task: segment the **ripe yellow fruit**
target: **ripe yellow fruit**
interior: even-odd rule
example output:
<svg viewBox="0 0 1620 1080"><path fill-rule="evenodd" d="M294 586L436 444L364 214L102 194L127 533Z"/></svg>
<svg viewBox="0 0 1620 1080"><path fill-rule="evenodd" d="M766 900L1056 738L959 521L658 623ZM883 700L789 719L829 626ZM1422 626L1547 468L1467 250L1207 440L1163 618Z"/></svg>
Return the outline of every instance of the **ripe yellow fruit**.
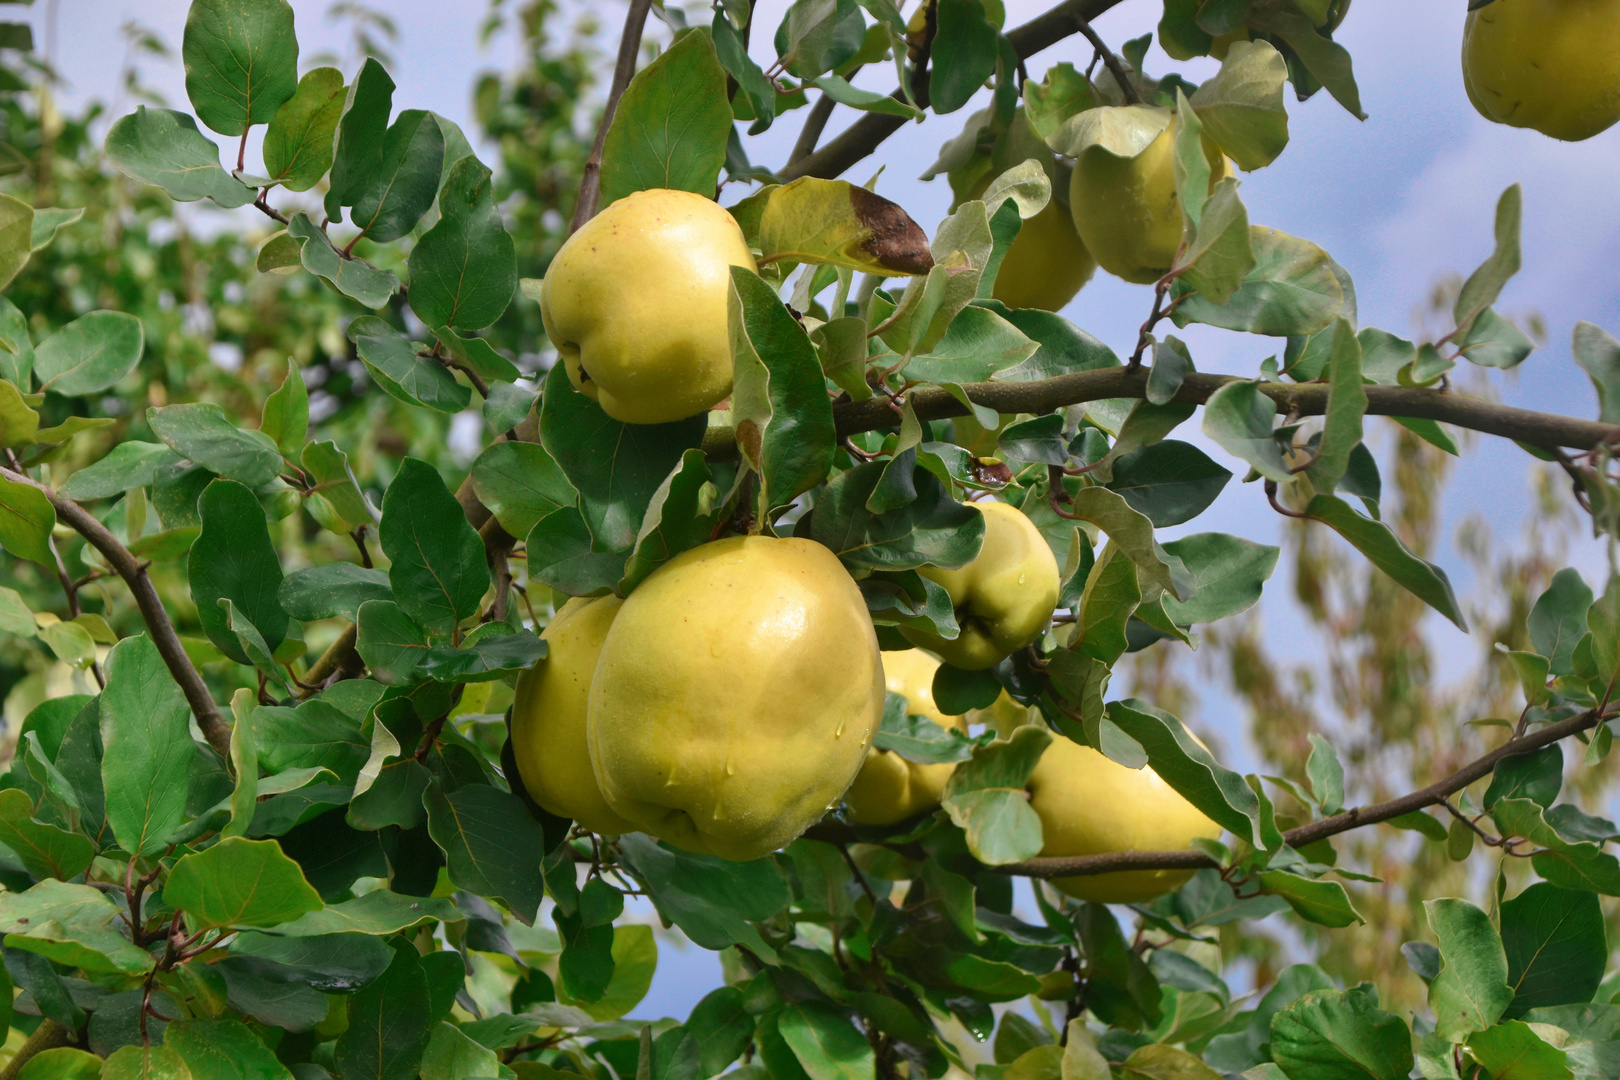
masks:
<svg viewBox="0 0 1620 1080"><path fill-rule="evenodd" d="M1096 145L1079 153L1070 180L1070 208L1080 239L1102 268L1129 282L1152 285L1170 269L1182 239L1183 223L1175 188L1174 154L1176 125L1173 121L1144 149L1132 158L1121 158ZM1203 148L1211 166L1210 189L1231 173L1222 153L1206 139Z"/></svg>
<svg viewBox="0 0 1620 1080"><path fill-rule="evenodd" d="M648 577L625 601L603 645L589 699L588 736L591 762L607 803L622 819L679 847L739 861L761 858L797 837L839 800L857 773L882 716L885 681L875 632L858 587L827 547L799 538L734 537L683 552Z"/></svg>
<svg viewBox="0 0 1620 1080"><path fill-rule="evenodd" d="M1064 307L1093 276L1098 264L1079 237L1069 210L1054 198L1033 217L1023 222L999 269L992 290L993 298L1014 309L1031 308L1056 312Z"/></svg>
<svg viewBox="0 0 1620 1080"><path fill-rule="evenodd" d="M1620 120L1620 0L1498 0L1468 14L1465 25L1462 61L1465 89L1476 109L1489 120L1511 126L1532 128L1560 140L1584 141Z"/></svg>
<svg viewBox="0 0 1620 1080"><path fill-rule="evenodd" d="M623 601L609 596L594 599L572 598L557 613L540 637L548 643L548 654L538 665L520 674L514 698L511 731L514 756L525 787L536 802L549 812L572 819L595 833L615 836L635 828L614 813L603 798L592 771L587 741L587 705L592 678L604 640Z"/></svg>
<svg viewBox="0 0 1620 1080"><path fill-rule="evenodd" d="M959 637L949 640L922 630L902 628L901 633L915 645L927 648L958 668L973 670L989 668L1035 640L1050 622L1060 590L1059 569L1051 549L1034 523L1021 511L1005 503L989 501L970 504L985 514L985 535L981 552L958 570L924 566L918 572L942 586L951 597L960 629Z"/></svg>
<svg viewBox="0 0 1620 1080"><path fill-rule="evenodd" d="M1183 850L1196 838L1218 838L1222 829L1179 795L1148 766L1136 771L1114 762L1096 750L1055 734L1026 783L1031 805L1041 819L1045 841L1041 856L1080 856L1132 850ZM1193 871L1135 870L1053 880L1054 887L1078 899L1111 903L1142 902L1176 889L1190 877Z"/></svg>
<svg viewBox="0 0 1620 1080"><path fill-rule="evenodd" d="M924 764L908 761L892 751L872 749L844 799L852 820L862 824L883 825L905 820L938 805L955 764ZM919 648L884 653L882 659L887 690L907 698L909 711L926 717L943 727L965 730L965 716L948 716L939 709L932 695L932 679L941 662Z"/></svg>
<svg viewBox="0 0 1620 1080"><path fill-rule="evenodd" d="M658 189L637 192L613 203L579 229L560 249L544 279L540 301L544 326L575 388L596 400L611 417L628 423L649 424L675 421L704 412L730 395L733 380L727 310L732 265L758 269L740 228L724 207L691 192Z"/></svg>

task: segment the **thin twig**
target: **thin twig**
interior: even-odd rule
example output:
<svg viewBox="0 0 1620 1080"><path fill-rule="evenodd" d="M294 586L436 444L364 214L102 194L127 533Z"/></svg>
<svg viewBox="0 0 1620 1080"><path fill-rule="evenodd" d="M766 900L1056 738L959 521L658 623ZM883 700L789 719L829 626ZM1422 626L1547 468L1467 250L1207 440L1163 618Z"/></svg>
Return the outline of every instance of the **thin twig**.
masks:
<svg viewBox="0 0 1620 1080"><path fill-rule="evenodd" d="M1080 33L1086 37L1111 73L1129 104L1141 104L1142 100L1119 59L1096 32L1089 20L1079 13L1074 13L1071 17L1075 22Z"/></svg>
<svg viewBox="0 0 1620 1080"><path fill-rule="evenodd" d="M600 192L600 175L604 146L619 103L634 73L645 23L651 8L651 0L631 0L624 26L609 96L590 152L584 166L580 189L569 233L576 231L596 213Z"/></svg>
<svg viewBox="0 0 1620 1080"><path fill-rule="evenodd" d="M813 152L837 103L824 91L807 115L802 129L789 156L789 166L801 161Z"/></svg>
<svg viewBox="0 0 1620 1080"><path fill-rule="evenodd" d="M44 493L51 503L59 520L73 529L98 550L129 587L153 641L172 676L181 689L202 732L216 751L228 759L230 746L230 727L223 719L202 677L186 653L158 594L146 573L148 564L140 561L98 520L73 501L21 473L0 468L0 475L11 481L29 484Z"/></svg>

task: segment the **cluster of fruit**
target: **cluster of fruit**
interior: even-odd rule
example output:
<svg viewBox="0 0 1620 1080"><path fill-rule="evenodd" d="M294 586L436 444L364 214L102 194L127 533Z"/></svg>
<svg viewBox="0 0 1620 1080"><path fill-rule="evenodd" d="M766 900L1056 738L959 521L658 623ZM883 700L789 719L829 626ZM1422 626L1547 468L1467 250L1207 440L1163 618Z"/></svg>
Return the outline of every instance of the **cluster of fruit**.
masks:
<svg viewBox="0 0 1620 1080"><path fill-rule="evenodd" d="M606 836L641 830L682 848L734 860L759 859L787 844L843 801L849 821L872 826L892 825L937 809L954 766L921 764L870 746L883 717L886 690L906 697L910 711L949 728L991 722L1005 736L1026 717L1009 698L977 717L946 716L930 690L941 659L965 671L990 668L1037 640L1050 624L1059 595L1059 568L1047 542L1027 515L1004 503L983 500L984 540L979 555L960 568L922 567L950 596L961 632L950 640L919 630L902 630L915 649L883 654L860 590L831 550L806 539L747 536L712 541L685 552L655 571L628 596L570 599L545 629L549 655L519 681L511 726L515 758L527 790L542 807ZM727 307L730 267L755 265L737 222L713 201L684 192L653 189L618 200L577 232L559 252L541 290L544 321L574 386L626 423L667 423L706 411L732 392ZM1219 830L1148 769L1132 770L1058 737L1030 778L1027 791L1045 829L1047 855L1183 847ZM1076 894L1112 900L1138 900L1178 885L1181 875L1140 872L1065 881Z"/></svg>

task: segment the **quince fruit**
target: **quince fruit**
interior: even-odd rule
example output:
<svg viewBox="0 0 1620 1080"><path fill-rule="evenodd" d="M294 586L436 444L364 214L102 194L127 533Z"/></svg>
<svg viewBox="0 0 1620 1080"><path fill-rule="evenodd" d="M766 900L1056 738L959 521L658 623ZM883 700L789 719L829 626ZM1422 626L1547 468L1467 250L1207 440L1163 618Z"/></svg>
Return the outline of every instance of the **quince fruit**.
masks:
<svg viewBox="0 0 1620 1080"><path fill-rule="evenodd" d="M862 824L885 825L905 820L938 805L955 764L923 764L907 760L892 751L872 749L844 799L852 820ZM882 660L887 691L906 697L909 712L926 717L944 728L966 729L965 717L944 715L932 696L932 679L941 662L921 649L883 653Z"/></svg>
<svg viewBox="0 0 1620 1080"><path fill-rule="evenodd" d="M591 762L608 806L625 821L678 847L739 861L761 858L794 839L836 804L858 772L884 711L884 676L876 635L860 591L830 550L807 539L751 536L718 540L684 552L648 576L624 603L606 636L590 693L587 728Z"/></svg>
<svg viewBox="0 0 1620 1080"><path fill-rule="evenodd" d="M1098 751L1056 735L1027 779L1030 804L1042 821L1045 841L1041 856L1078 856L1133 850L1178 850L1187 848L1195 838L1218 838L1222 829L1185 800L1150 768L1132 769L1111 760ZM1136 870L1056 879L1051 884L1077 899L1108 903L1140 903L1175 889L1191 877L1192 871Z"/></svg>
<svg viewBox="0 0 1620 1080"><path fill-rule="evenodd" d="M1465 90L1477 110L1489 120L1511 126L1532 128L1560 140L1579 141L1592 137L1620 120L1620 3L1615 0L1497 0L1468 14L1465 25L1462 61Z"/></svg>
<svg viewBox="0 0 1620 1080"><path fill-rule="evenodd" d="M613 203L579 229L559 250L544 280L540 301L544 326L575 388L598 402L609 416L629 424L669 423L704 412L730 395L732 383L728 306L731 266L758 269L740 227L727 211L711 200L690 192L656 189L637 192Z"/></svg>
<svg viewBox="0 0 1620 1080"><path fill-rule="evenodd" d="M957 570L924 565L918 572L943 587L951 597L961 633L953 640L922 630L901 627L901 634L915 645L929 649L957 668L974 671L991 667L1037 638L1050 622L1060 591L1059 569L1051 549L1035 524L1021 510L1004 503L989 501L970 504L985 515L985 535L980 553Z"/></svg>
<svg viewBox="0 0 1620 1080"><path fill-rule="evenodd" d="M587 706L591 683L603 642L623 602L614 596L591 599L571 598L557 613L540 636L548 643L548 654L539 664L519 675L513 705L511 736L518 771L531 797L548 812L574 820L597 834L616 835L635 829L613 812L604 800L592 770L587 741Z"/></svg>
<svg viewBox="0 0 1620 1080"><path fill-rule="evenodd" d="M1102 268L1129 282L1152 285L1170 269L1183 238L1183 221L1175 187L1174 151L1177 126L1174 120L1134 157L1123 158L1100 146L1090 146L1079 154L1070 178L1070 208L1079 238ZM1210 190L1231 174L1228 161L1207 137L1202 145L1211 167Z"/></svg>

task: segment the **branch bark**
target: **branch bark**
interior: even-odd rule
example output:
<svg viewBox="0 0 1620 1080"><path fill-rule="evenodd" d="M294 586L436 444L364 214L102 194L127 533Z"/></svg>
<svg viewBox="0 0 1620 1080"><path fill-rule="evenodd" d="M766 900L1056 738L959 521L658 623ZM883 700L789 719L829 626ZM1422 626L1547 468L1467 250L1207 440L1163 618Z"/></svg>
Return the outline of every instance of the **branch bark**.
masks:
<svg viewBox="0 0 1620 1080"><path fill-rule="evenodd" d="M1419 791L1367 807L1354 808L1287 831L1283 835L1285 842L1295 849L1364 826L1381 823L1440 803L1470 784L1489 775L1501 758L1538 749L1592 728L1603 719L1595 709L1549 725L1510 740L1439 781ZM1078 857L1048 857L988 868L1001 873L1045 879L1074 876L1088 876L1124 870L1191 869L1218 867L1219 863L1199 851L1130 851Z"/></svg>
<svg viewBox="0 0 1620 1080"><path fill-rule="evenodd" d="M867 113L839 135L811 154L783 167L778 173L786 182L801 176L834 178L866 157L907 122L903 117ZM1051 10L1007 32L1007 36L1021 61L1076 33L1083 32L1083 26L1118 4L1122 0L1067 0ZM926 105L926 85L917 96L919 104ZM903 101L903 95L897 89L891 96Z"/></svg>
<svg viewBox="0 0 1620 1080"><path fill-rule="evenodd" d="M215 750L228 760L230 749L230 727L223 719L202 677L185 652L159 597L146 572L146 566L98 520L76 503L24 474L0 468L0 475L11 481L30 484L44 493L51 503L59 520L72 528L97 549L129 587L154 643L172 676L181 689L204 735Z"/></svg>
<svg viewBox="0 0 1620 1080"><path fill-rule="evenodd" d="M1367 386L1368 414L1433 420L1546 448L1565 447L1586 450L1605 442L1620 441L1620 426L1498 404L1451 391L1428 388ZM1034 382L981 382L963 386L970 400L1003 413L1044 413L1075 404L1114 398L1145 398L1148 373L1117 367L1072 373ZM864 431L897 427L900 419L884 398L876 397L865 401L840 403L834 410L838 438ZM1319 383L1295 384L1260 383L1260 391L1275 401L1283 414L1298 417L1323 415L1328 403L1329 386ZM968 414L968 409L943 389L930 388L911 391L908 398L920 420L941 419ZM1240 380L1235 376L1193 372L1185 379L1174 401L1202 405L1219 387ZM725 454L722 438L705 439L705 450Z"/></svg>
<svg viewBox="0 0 1620 1080"><path fill-rule="evenodd" d="M610 92L591 150L584 166L580 190L570 228L570 234L578 229L596 213L600 192L600 173L605 141L612 124L619 103L633 75L645 23L651 8L651 0L631 0L623 30Z"/></svg>

